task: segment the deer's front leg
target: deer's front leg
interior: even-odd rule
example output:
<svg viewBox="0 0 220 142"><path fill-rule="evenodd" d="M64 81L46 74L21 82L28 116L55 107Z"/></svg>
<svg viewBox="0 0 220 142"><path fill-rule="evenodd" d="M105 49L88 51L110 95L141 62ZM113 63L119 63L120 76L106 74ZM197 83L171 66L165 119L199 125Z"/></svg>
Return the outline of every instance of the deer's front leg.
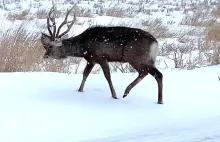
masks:
<svg viewBox="0 0 220 142"><path fill-rule="evenodd" d="M87 64L84 70L83 75L83 79L81 83L80 88L78 90L79 92L83 92L83 90L86 80L89 75L95 64L96 63L91 62L87 62Z"/></svg>
<svg viewBox="0 0 220 142"><path fill-rule="evenodd" d="M105 77L108 82L111 92L113 98L116 99L117 99L115 91L111 80L110 70L108 62L105 60L106 61L102 61L99 63L104 73Z"/></svg>

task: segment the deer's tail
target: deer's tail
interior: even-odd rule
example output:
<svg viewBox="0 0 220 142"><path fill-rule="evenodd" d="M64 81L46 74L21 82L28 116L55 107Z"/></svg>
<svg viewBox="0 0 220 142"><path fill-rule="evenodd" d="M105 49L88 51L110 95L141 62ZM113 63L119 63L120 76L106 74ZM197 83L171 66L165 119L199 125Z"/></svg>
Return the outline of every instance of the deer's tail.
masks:
<svg viewBox="0 0 220 142"><path fill-rule="evenodd" d="M158 55L159 54L158 43L157 41L153 41L150 46L150 48L149 55L152 61L155 62L156 58Z"/></svg>

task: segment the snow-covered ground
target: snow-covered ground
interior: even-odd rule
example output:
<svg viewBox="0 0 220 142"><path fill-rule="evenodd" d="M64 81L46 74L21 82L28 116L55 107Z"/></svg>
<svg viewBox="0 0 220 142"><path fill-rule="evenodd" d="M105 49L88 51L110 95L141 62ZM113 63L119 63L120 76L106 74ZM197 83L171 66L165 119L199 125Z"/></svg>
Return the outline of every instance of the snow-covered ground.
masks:
<svg viewBox="0 0 220 142"><path fill-rule="evenodd" d="M199 68L194 70L180 71L161 70L164 75L164 105L156 104L157 98L157 84L153 77L149 75L135 87L126 98L122 98L124 90L128 84L136 78L137 74L126 74L112 73L113 84L119 99L117 100L111 98L110 91L103 74L92 74L88 77L83 93L77 91L82 79L82 74L67 74L46 72L0 73L0 142L7 142L79 142L83 141L94 142L220 142L220 106L219 102L220 98L220 83L218 76L220 70L220 66L212 66L214 67Z"/></svg>

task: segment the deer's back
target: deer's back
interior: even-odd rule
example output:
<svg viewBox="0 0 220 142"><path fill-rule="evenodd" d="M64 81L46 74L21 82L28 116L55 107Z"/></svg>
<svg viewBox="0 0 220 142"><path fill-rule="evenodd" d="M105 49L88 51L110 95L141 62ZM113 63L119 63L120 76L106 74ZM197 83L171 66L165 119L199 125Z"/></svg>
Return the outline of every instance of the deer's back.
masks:
<svg viewBox="0 0 220 142"><path fill-rule="evenodd" d="M110 61L123 61L127 62L128 61L132 58L138 57L144 55L148 52L149 52L149 44L156 40L151 34L140 29L135 28L123 27L93 27L88 29L81 34L80 42L85 44L83 44L85 49L86 47L89 55L93 56L93 58L98 57L102 57L100 58L106 57Z"/></svg>

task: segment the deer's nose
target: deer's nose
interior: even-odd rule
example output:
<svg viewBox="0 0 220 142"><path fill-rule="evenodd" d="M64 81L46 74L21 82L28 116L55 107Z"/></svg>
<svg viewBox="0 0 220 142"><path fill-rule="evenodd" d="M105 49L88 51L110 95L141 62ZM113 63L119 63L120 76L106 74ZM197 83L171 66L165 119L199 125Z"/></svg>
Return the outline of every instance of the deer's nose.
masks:
<svg viewBox="0 0 220 142"><path fill-rule="evenodd" d="M43 57L44 59L50 57L48 55L44 55Z"/></svg>

